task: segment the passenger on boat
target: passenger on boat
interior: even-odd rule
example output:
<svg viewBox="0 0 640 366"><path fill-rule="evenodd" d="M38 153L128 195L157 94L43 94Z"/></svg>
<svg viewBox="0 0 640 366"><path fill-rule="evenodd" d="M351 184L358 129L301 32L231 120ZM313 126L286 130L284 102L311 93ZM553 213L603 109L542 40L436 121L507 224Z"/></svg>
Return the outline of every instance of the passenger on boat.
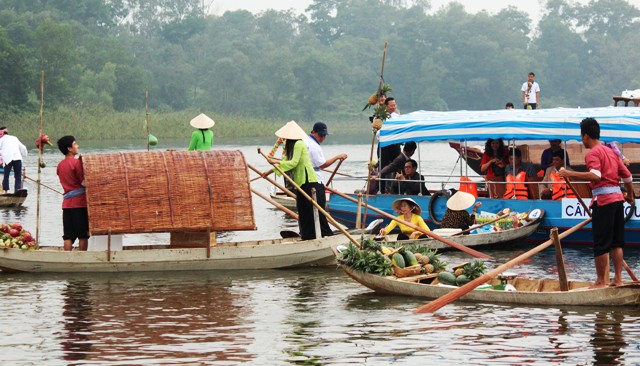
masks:
<svg viewBox="0 0 640 366"><path fill-rule="evenodd" d="M507 102L505 106L505 109L514 109L514 104L511 102Z"/></svg>
<svg viewBox="0 0 640 366"><path fill-rule="evenodd" d="M324 187L318 183L318 178L314 170L309 156L309 152L303 140L308 136L295 121L291 121L276 132L276 136L286 139L285 146L286 153L280 162L270 158L269 159L270 164L278 164L281 170L285 172L293 171L293 181L305 192L313 198L312 189L315 190L316 202L322 207L326 207L326 198L324 192ZM299 227L302 240L311 240L316 238L313 204L302 194L296 194L296 205L299 216ZM330 236L333 234L324 215L320 214L319 216L321 236ZM263 177L267 175L272 171L267 171L262 174ZM273 171L280 176L280 174L274 167Z"/></svg>
<svg viewBox="0 0 640 366"><path fill-rule="evenodd" d="M505 167L508 161L508 149L506 148L502 139L490 139L486 142L483 156L481 162L481 172L486 174L485 179L486 179L489 192L491 198L503 197L505 189L503 184L492 184L488 182L505 182Z"/></svg>
<svg viewBox="0 0 640 366"><path fill-rule="evenodd" d="M471 225L475 224L476 216L475 216L477 209L483 206L481 202L474 203L476 199L472 194L466 192L458 191L447 200L447 209L441 223L441 228L458 228L466 231ZM472 212L470 215L466 210L472 206L473 206Z"/></svg>
<svg viewBox="0 0 640 366"><path fill-rule="evenodd" d="M390 188L389 190L391 194L414 195L430 195L430 193L426 187L424 181L424 177L417 170L418 163L412 159L408 159L404 165L404 169L402 173L396 173L396 182L390 182Z"/></svg>
<svg viewBox="0 0 640 366"><path fill-rule="evenodd" d="M340 154L333 157L328 160L325 159L321 145L329 134L327 126L324 122L316 122L314 125L310 135L306 136L304 142L308 149L311 162L314 169L318 177L318 183L323 185L323 189L322 192L324 192L324 183L322 176L322 170L330 166L340 159L342 161L348 158L347 154Z"/></svg>
<svg viewBox="0 0 640 366"><path fill-rule="evenodd" d="M198 129L192 133L191 139L187 150L190 151L198 150L201 151L210 151L214 141L214 134L212 130L209 130L216 124L213 120L203 113L202 113L191 120L190 123L191 126Z"/></svg>
<svg viewBox="0 0 640 366"><path fill-rule="evenodd" d="M565 168L569 170L573 170L569 167L565 167L564 162L564 151L561 149L552 153L552 164L546 169L542 184L540 186L540 199L548 199L559 200L564 197L573 198L577 197L571 189L558 174L561 168Z"/></svg>
<svg viewBox="0 0 640 366"><path fill-rule="evenodd" d="M546 171L549 166L551 166L553 156L553 152L561 151L564 157L564 149L561 148L561 139L554 139L549 141L550 147L544 150L541 156L541 170ZM565 161L567 166L570 166L569 157L568 154Z"/></svg>
<svg viewBox="0 0 640 366"><path fill-rule="evenodd" d="M23 159L27 157L27 150L25 145L21 143L18 138L9 134L7 128L3 126L4 127L0 127L0 156L2 156L2 160L4 171L2 186L5 194L9 192L10 182L9 180L11 171L13 170L15 182L14 185L14 193L23 188L22 173Z"/></svg>
<svg viewBox="0 0 640 366"><path fill-rule="evenodd" d="M532 71L528 75L528 81L523 83L521 88L522 94L522 98L524 109L536 109L540 106L539 97L540 92L540 88L539 84L535 80L535 75Z"/></svg>
<svg viewBox="0 0 640 366"><path fill-rule="evenodd" d="M593 198L591 202L592 214L592 231L594 243L594 252L597 277L593 287L606 287L605 280L609 272L610 256L613 257L614 269L614 278L611 285L616 286L622 284L622 269L624 265L623 253L625 225L623 204L625 200L631 204L634 200L633 182L632 175L619 157L610 149L600 143L600 126L594 118L586 118L580 123L583 146L591 150L584 156L588 172L579 172L562 169L559 173L561 177L574 178L583 181L590 181L592 186ZM624 196L619 183L621 179L627 192Z"/></svg>
<svg viewBox="0 0 640 366"><path fill-rule="evenodd" d="M520 149L516 148L509 151L509 165L505 167L506 179L504 199L511 199L514 195L518 199L529 199L527 184L524 183L530 179L538 180L537 173L534 165L529 162L522 162ZM536 186L536 192L538 189Z"/></svg>
<svg viewBox="0 0 640 366"><path fill-rule="evenodd" d="M395 179L397 173L401 173L405 165L406 161L408 161L415 152L417 145L414 141L410 141L405 143L401 153L397 155L394 160L380 171L378 177L389 179ZM392 184L393 183L382 180L380 183L381 192L385 193L390 193L390 189Z"/></svg>
<svg viewBox="0 0 640 366"><path fill-rule="evenodd" d="M89 225L86 194L84 184L84 175L83 166L81 158L75 158L79 153L79 146L73 136L68 135L61 138L57 141L58 148L66 157L57 165L57 174L64 191L62 206L63 212L63 229L64 251L71 251L75 240L78 239L79 245L79 250L84 251L88 250L89 229Z"/></svg>
<svg viewBox="0 0 640 366"><path fill-rule="evenodd" d="M398 218L417 226L429 232L430 230L420 215L422 211L419 205L412 198L401 198L394 201L392 205L395 212L398 213ZM403 240L416 239L424 235L423 233L412 228L392 220L387 227L380 230L379 235L384 236L391 232L396 226L399 226L401 232L397 235L397 240Z"/></svg>

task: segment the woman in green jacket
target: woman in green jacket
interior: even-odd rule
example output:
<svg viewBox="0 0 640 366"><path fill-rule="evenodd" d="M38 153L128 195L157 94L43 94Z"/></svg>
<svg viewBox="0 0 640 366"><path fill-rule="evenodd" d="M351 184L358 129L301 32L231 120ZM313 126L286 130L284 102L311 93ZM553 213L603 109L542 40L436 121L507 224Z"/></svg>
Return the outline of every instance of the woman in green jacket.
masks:
<svg viewBox="0 0 640 366"><path fill-rule="evenodd" d="M307 148L303 140L307 135L295 121L290 121L275 133L278 137L285 139L285 154L278 164L276 160L270 159L270 163L277 163L282 171L287 172L292 172L294 182L305 192L312 197L312 189L315 188L316 192L316 201L320 206L324 208L326 204L325 192L318 183L318 179L311 162ZM301 194L296 194L296 205L299 216L299 227L302 240L310 240L316 238L315 226L314 221L313 204L305 197ZM320 214L319 217L321 232L321 236L331 236L332 232L324 215ZM279 175L279 173L274 167L274 171Z"/></svg>
<svg viewBox="0 0 640 366"><path fill-rule="evenodd" d="M214 141L214 133L210 128L214 126L215 122L209 117L203 113L202 113L190 121L191 126L198 129L192 133L191 140L187 150L191 151L195 150L204 151L210 151Z"/></svg>

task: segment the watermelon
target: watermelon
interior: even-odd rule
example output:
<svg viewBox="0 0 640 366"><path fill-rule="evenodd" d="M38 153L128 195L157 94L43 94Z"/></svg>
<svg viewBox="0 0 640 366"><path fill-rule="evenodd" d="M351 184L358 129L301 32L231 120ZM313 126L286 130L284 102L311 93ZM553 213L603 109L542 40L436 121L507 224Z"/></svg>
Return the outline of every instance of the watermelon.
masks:
<svg viewBox="0 0 640 366"><path fill-rule="evenodd" d="M401 268L405 268L405 261L401 253L395 253L392 257L392 263L398 267Z"/></svg>
<svg viewBox="0 0 640 366"><path fill-rule="evenodd" d="M456 285L461 286L471 281L468 277L463 274L458 276L457 276L455 280Z"/></svg>
<svg viewBox="0 0 640 366"><path fill-rule="evenodd" d="M405 261L406 266L412 266L417 265L419 264L415 255L411 252L407 250L405 250L403 254L403 257Z"/></svg>
<svg viewBox="0 0 640 366"><path fill-rule="evenodd" d="M454 274L450 272L443 271L443 272L438 273L438 279L440 283L447 285L455 285L456 283L456 278Z"/></svg>

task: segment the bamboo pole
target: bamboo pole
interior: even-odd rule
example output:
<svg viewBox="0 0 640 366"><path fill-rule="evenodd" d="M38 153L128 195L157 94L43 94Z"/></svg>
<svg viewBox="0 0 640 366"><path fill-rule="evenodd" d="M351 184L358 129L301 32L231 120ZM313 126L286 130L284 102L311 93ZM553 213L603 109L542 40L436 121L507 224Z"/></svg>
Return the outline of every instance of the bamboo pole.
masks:
<svg viewBox="0 0 640 366"><path fill-rule="evenodd" d="M284 192L290 197L295 199L296 195L292 192L272 179L267 176L262 176L263 173L261 172L250 164L247 164L248 167L260 176L259 178L263 178Z"/></svg>
<svg viewBox="0 0 640 366"><path fill-rule="evenodd" d="M251 188L252 193L256 194L259 197L270 203L290 216L295 219L298 220L298 215L289 209L274 200L269 197L264 195L258 191L253 188Z"/></svg>
<svg viewBox="0 0 640 366"><path fill-rule="evenodd" d="M41 138L40 145L38 151L37 189L37 196L36 219L35 241L39 246L40 244L39 238L40 224L41 192L41 172L42 156L44 145ZM40 87L41 96L40 101L39 124L39 136L43 136L43 118L44 96L44 70L41 70Z"/></svg>
<svg viewBox="0 0 640 366"><path fill-rule="evenodd" d="M147 145L147 151L150 151L150 144L149 137L150 133L149 122L149 117L148 98L148 84L145 88L145 100L146 116L145 121L146 129L147 137L146 135Z"/></svg>
<svg viewBox="0 0 640 366"><path fill-rule="evenodd" d="M307 199L326 217L328 221L340 230L356 247L361 248L360 243L341 225L322 207L315 201L295 183L295 181L287 175L285 173L277 164L270 164L289 181L297 190L301 194ZM270 163L270 158L265 154L258 147L258 153L262 155Z"/></svg>
<svg viewBox="0 0 640 366"><path fill-rule="evenodd" d="M24 173L23 177L35 183L61 195L63 195L63 192L62 192L42 183L37 180L35 180L25 174Z"/></svg>
<svg viewBox="0 0 640 366"><path fill-rule="evenodd" d="M411 223L389 214L366 203L364 203L365 209L369 209L386 217L420 232L426 235L473 256L477 258L483 258L487 259L492 257L486 254L477 251L460 244L448 239L444 238L429 231L423 229ZM336 190L331 188L326 188L336 194L342 197L355 203L358 201Z"/></svg>
<svg viewBox="0 0 640 366"><path fill-rule="evenodd" d="M498 275L528 258L540 252L553 244L553 240L550 239L500 266L493 270L450 292L428 303L413 311L415 313L434 312L468 293L473 290L478 286L487 282L493 279ZM589 218L584 221L565 231L558 236L559 239L562 239L590 223L592 219Z"/></svg>
<svg viewBox="0 0 640 366"><path fill-rule="evenodd" d="M558 231L557 227L553 227L551 231L550 235L554 245L555 249L559 280L560 288L561 291L569 291L568 280L564 260L563 254L559 237L558 236Z"/></svg>
<svg viewBox="0 0 640 366"><path fill-rule="evenodd" d="M341 158L336 167L332 173L330 177L327 181L326 186L329 186L334 177L338 170L344 160L343 161Z"/></svg>

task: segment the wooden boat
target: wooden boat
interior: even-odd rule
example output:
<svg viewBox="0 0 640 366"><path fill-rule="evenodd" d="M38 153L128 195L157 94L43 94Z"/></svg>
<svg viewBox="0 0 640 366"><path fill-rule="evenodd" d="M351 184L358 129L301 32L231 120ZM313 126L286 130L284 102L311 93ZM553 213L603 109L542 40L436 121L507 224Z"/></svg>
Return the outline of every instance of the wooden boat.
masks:
<svg viewBox="0 0 640 366"><path fill-rule="evenodd" d="M123 250L85 251L64 251L59 247L46 247L36 250L23 250L15 248L6 248L0 251L0 270L7 272L30 272L35 273L58 272L68 273L79 272L129 272L174 271L265 269L331 265L335 264L335 257L330 247L337 245L345 245L349 241L342 234L319 239L303 241L295 238L226 243L220 243L211 247L171 247L167 245L143 246L123 246Z"/></svg>
<svg viewBox="0 0 640 366"><path fill-rule="evenodd" d="M289 196L284 192L283 192L273 185L270 185L269 190L269 194L272 199L278 203L289 209L296 211L297 210L296 201L295 199Z"/></svg>
<svg viewBox="0 0 640 366"><path fill-rule="evenodd" d="M28 195L28 190L25 189L21 189L13 193L0 194L0 207L18 207L22 206Z"/></svg>
<svg viewBox="0 0 640 366"><path fill-rule="evenodd" d="M536 210L540 213L532 216L532 220L527 220L525 225L501 231L496 231L465 235L459 235L448 237L452 240L459 244L469 247L490 247L507 248L511 245L516 243L521 240L525 239L534 233L542 221L544 214L543 210ZM445 250L454 249L446 244L432 238L426 239L396 241L394 240L397 235L390 236L391 241L400 244L417 244L427 246L432 249Z"/></svg>
<svg viewBox="0 0 640 366"><path fill-rule="evenodd" d="M517 289L513 291L508 291L489 289L477 289L472 291L460 298L461 301L471 301L489 303L498 303L518 305L534 305L607 306L640 305L640 283L628 283L621 286L589 289L592 282L569 281L569 291L560 291L559 281L555 280L528 279L524 278L513 278L505 281ZM345 272L356 281L378 293L394 295L421 297L429 299L436 299L452 291L458 287L437 284L437 274L412 276L399 279L394 276L381 276L356 271L346 266L342 266ZM500 278L493 283L500 284Z"/></svg>

